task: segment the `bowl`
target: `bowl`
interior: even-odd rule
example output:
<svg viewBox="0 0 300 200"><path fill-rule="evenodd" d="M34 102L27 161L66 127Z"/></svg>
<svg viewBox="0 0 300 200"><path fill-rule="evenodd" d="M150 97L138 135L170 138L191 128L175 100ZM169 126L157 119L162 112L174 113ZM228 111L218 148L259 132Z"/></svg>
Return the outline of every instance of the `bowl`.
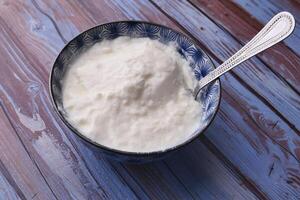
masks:
<svg viewBox="0 0 300 200"><path fill-rule="evenodd" d="M200 101L199 107L202 111L201 125L189 139L175 146L165 150L146 153L132 152L128 152L110 148L95 142L85 136L69 123L64 116L65 111L62 101L62 80L70 62L74 59L81 53L90 47L94 44L103 40L112 40L121 36L127 36L135 38L146 37L154 40L158 40L163 43L175 42L177 45L177 50L184 58L189 60L192 69L197 80L199 80L215 68L214 64L204 51L199 47L188 37L172 29L165 26L148 22L136 21L119 21L98 25L83 32L70 41L62 50L55 61L50 74L49 85L50 96L55 110L60 118L68 128L86 143L91 144L91 146L102 152L107 156L116 160L137 163L142 163L161 159L180 149L198 137L210 124L213 120L219 107L221 95L220 79L219 79L210 84L201 91L195 100Z"/></svg>

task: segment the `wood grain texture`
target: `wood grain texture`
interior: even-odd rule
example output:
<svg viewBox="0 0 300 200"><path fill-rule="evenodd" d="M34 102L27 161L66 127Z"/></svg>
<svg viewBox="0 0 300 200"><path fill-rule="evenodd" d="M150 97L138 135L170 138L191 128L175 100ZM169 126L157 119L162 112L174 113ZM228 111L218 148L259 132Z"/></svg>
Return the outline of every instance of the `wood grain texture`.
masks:
<svg viewBox="0 0 300 200"><path fill-rule="evenodd" d="M237 5L248 12L253 18L258 19L260 23L264 24L276 14L279 12L283 11L287 11L291 12L294 16L296 20L296 23L295 30L291 36L284 41L285 44L291 49L299 56L300 54L300 45L299 47L300 39L300 26L299 28L300 23L299 18L300 20L300 13L299 11L300 7L300 3L294 0L284 0L286 1L278 0L267 0L269 1L261 0L230 0L232 1Z"/></svg>
<svg viewBox="0 0 300 200"><path fill-rule="evenodd" d="M151 13L153 13L153 6L150 4L143 1L141 2L131 2L131 4L127 5L127 4L120 1L113 1L111 5L110 3L108 8L104 7L103 4L97 6L97 4L91 4L91 2L88 2L90 3L84 6L93 10L95 11L90 11L90 13L95 13L94 16L96 13L96 19L95 19L97 23L101 23L106 22L105 20L101 21L100 20L105 16L102 16L102 13L109 10L109 7L113 7L113 5L118 6L119 11L120 10L125 13L127 18L134 19L151 19ZM162 18L158 19L158 12L153 15L155 16L155 20L159 20L165 22L168 20L166 18ZM122 16L115 16L114 20L123 19ZM292 168L297 168L297 161L294 160L294 167ZM117 9L117 8L113 8L116 13L120 13ZM269 166L266 166L266 171L269 170ZM267 160L269 159L267 155L264 159ZM150 7L150 8L146 10L145 8L146 6ZM253 129L253 130L255 134L255 125ZM171 21L167 24L170 26ZM138 12L143 9L143 12ZM282 181L283 185L284 184L286 182ZM265 124L262 121L261 124ZM281 150L277 148L277 150L281 151ZM281 157L285 154L283 154L279 157ZM287 127L288 129L285 130L291 130ZM268 126L266 127L270 127L272 126ZM267 179L267 175L266 173L266 177ZM258 175L257 178L259 179Z"/></svg>
<svg viewBox="0 0 300 200"><path fill-rule="evenodd" d="M41 166L43 173L46 174L44 171L51 174L53 173L58 176L64 180L64 178L68 182L64 183L60 183L58 178L58 184L65 185L65 187L69 186L69 187L62 191L59 191L60 188L57 188L57 186L53 184L51 179L47 175L45 179L49 181L50 187L53 187L54 192L57 194L58 198L80 198L78 199L83 198L83 195L89 195L85 193L82 194L74 193L81 189L83 193L84 192L89 192L82 189L80 187L80 183L76 183L76 178L78 178L78 175L72 174L72 169L71 172L68 168L63 171L64 174L63 174L56 170L52 168L53 164L58 164L60 160L60 162L65 162L66 159L69 163L68 157L69 159L69 155L67 158L62 157L58 157L55 153L58 151L56 150L56 152L51 154L54 156L55 160L51 160L51 157L45 158L43 158L47 161L49 161L44 165L46 166ZM20 135L29 134L29 138L34 137L34 134L39 134L40 130L41 129L42 129L44 125L42 124L48 124L47 120L54 120L52 119L53 118L47 119L46 115L42 115L42 112L39 110L35 110L36 117L35 115L32 120L28 117L21 115L17 113L18 117L22 116L20 117L24 120L23 121L21 120L22 125L26 127L25 128L24 132L19 132ZM47 139L45 143L40 144L38 154L45 156L51 152L49 151L54 151L55 149L51 144L51 140L49 139L42 133L42 134L38 140L40 140L45 137ZM27 107L28 110L33 105L29 104L28 108L26 105L22 105L22 100L21 98L20 102L15 103L18 99L18 95L10 95L4 94L4 100L6 97L6 104L9 108L9 104L15 104L19 103L19 107L21 104L24 111ZM181 189L180 190L180 185L176 186L174 179L175 178L171 179L166 178L166 183L170 184L171 185L172 183L171 191L173 192L171 196L173 197L181 193L183 193L185 197L189 197L186 194L187 192ZM28 89L30 91L32 90L34 98L36 98L39 96L46 95L41 92L43 89L43 84L44 78L40 77L41 81L40 85L38 84L34 84L30 85L30 90ZM109 189L108 187L110 183L111 185L113 181L109 181L109 184L104 185L108 188L106 188L110 194L109 198L113 198L118 199L123 196L124 197L129 196L126 198L130 198L129 195L130 195L130 191L127 192L129 193L123 193L122 196L117 197L118 193L117 194L113 194L113 193L115 189ZM97 166L93 160L89 160L88 162L90 162L93 167L94 172L95 176L102 177L98 175L99 173L99 168L98 169L94 166L101 167L103 168L103 164L103 163L100 162ZM3 93L8 93L6 92L10 90L9 89L13 91L13 88L11 88L7 87L7 85L13 85L8 83L11 79L10 79L5 81L3 85L6 86L5 89L4 87ZM14 114L16 111L21 112L13 106L13 108L9 109L9 113L13 113L9 116L12 120L13 119L15 118ZM154 190L150 187L146 187L148 191L152 190L154 194L158 195L160 194L158 189L161 189L154 186ZM37 70L42 70L39 68L43 65L36 65L29 63L27 64L32 66L32 71ZM55 133L57 130L61 134L63 134L61 130L47 127L47 129L53 130L54 133L52 137L56 137ZM31 52L31 53L35 52L28 48L23 47L23 49L27 53ZM36 76L45 74L41 71L40 73L33 72L32 76ZM74 183L79 185L78 188L70 188L70 184L74 184ZM41 107L46 106L42 104L38 101L38 100L34 100L35 103ZM23 73L18 73L19 69L12 68L11 71L16 71L14 72L18 75ZM104 174L106 174L110 171L106 168L103 169L106 169L105 172L102 168L100 171ZM30 92L28 96L25 92L25 94L22 94L23 98L28 98L29 95L33 95ZM126 186L123 186L119 183L118 182L119 188L120 188L124 190L124 187L126 188ZM3 75L3 77L13 77L12 75L8 74L4 75L6 76ZM161 180L158 176L155 180L155 182L159 182ZM85 190L92 189L92 186L86 185L87 189ZM64 163L63 163L59 166L58 170L62 168ZM26 92L27 88L25 83L25 88L21 90L21 91L25 90ZM73 152L72 153L76 154L72 148L69 153ZM78 166L74 166L74 170L78 170ZM92 156L88 157L85 153L83 156L89 158L93 157ZM41 162L38 157L33 159L39 160L36 162ZM148 179L153 180L150 175L148 175ZM70 173L70 177L65 177L62 175L68 176L68 172L69 173ZM96 180L99 181L97 182L102 181L103 184L103 179L101 180L100 178ZM46 152L43 153L43 149L47 148ZM37 20L33 16L31 16L33 20ZM30 144L25 144L27 145L29 149L30 148ZM170 194L166 193L165 196L170 196ZM19 82L24 83L20 80L18 80L17 83ZM16 84L14 84L15 88L16 86L21 87ZM116 175L112 173L112 176L115 177ZM35 153L32 151L30 151L31 154ZM78 157L76 157L77 160L81 159ZM49 173L47 170L48 166L49 167ZM39 26L43 26L42 22ZM18 43L22 43L22 41L18 41ZM131 173L135 173L134 169ZM109 176L106 175L108 181ZM13 36L13 33L8 34ZM49 39L44 36L44 39ZM12 81L17 81L13 78ZM41 44L36 44L41 46L43 45ZM51 42L57 42L57 40ZM35 43L39 43L36 40ZM43 59L41 58L37 58L41 60ZM89 150L85 150L86 153ZM96 195L95 198L99 198ZM49 52L48 54L50 56L51 56ZM26 70L27 68L26 69L23 64L23 66ZM70 196L65 196L70 194ZM66 195L63 197L62 196L62 195ZM22 77L22 79L26 79L24 78ZM24 82L28 82L30 81L26 81ZM47 98L45 101L47 102ZM52 122L50 123L54 123L56 122ZM243 190L241 190L242 192L243 194ZM251 193L249 193L250 195L251 197ZM160 185L163 186L164 184ZM24 60L26 60L25 57ZM48 112L51 113L51 111ZM111 186L114 187L114 185ZM47 41L50 42L52 41ZM25 130L28 129L30 130ZM82 148L81 149L83 152ZM59 151L58 154L59 156ZM49 162L51 161L52 163ZM69 179L72 178L74 179Z"/></svg>
<svg viewBox="0 0 300 200"><path fill-rule="evenodd" d="M191 3L205 14L222 28L226 29L234 38L244 45L250 40L252 36L259 32L263 25L258 22L258 21L251 18L250 14L241 9L233 3L231 3L228 1L223 1L215 0L217 1L201 0L190 0ZM282 43L280 43L257 55L278 77L279 77L283 80L286 80L289 85L300 94L300 68L298 67L300 64L300 58L296 55L287 47Z"/></svg>
<svg viewBox="0 0 300 200"><path fill-rule="evenodd" d="M40 172L24 148L7 118L1 106L0 111L0 165L1 177L0 182L9 186L10 187L1 186L0 191L0 199L31 199L33 196L37 199L55 199L54 195L48 186Z"/></svg>
<svg viewBox="0 0 300 200"><path fill-rule="evenodd" d="M2 172L0 172L0 198L3 199L16 200L20 200L22 199L4 176ZM25 199L24 197L23 199Z"/></svg>
<svg viewBox="0 0 300 200"><path fill-rule="evenodd" d="M6 159L0 157L0 188L0 197L7 197L13 199L143 199L300 199L300 157L298 127L293 123L300 122L297 118L299 101L296 91L298 72L289 67L288 71L273 69L266 57L271 57L273 62L280 62L287 66L287 60L279 59L271 52L259 59L255 59L249 65L251 70L237 70L222 77L223 96L220 111L212 125L200 139L163 161L142 165L132 165L119 163L105 159L97 149L83 143L65 127L53 112L47 92L49 71L57 54L67 42L80 32L94 25L111 21L130 19L151 21L169 26L194 38L198 44L207 49L213 49L208 52L217 65L242 44L247 38L246 33L240 33L230 25L222 25L230 34L220 28L220 24L217 19L210 20L206 15L202 15L197 8L185 1L158 1L130 0L76 1L34 0L18 1L1 1L0 12L0 55L0 99L4 110L0 110L0 127L7 127L6 132L0 132L0 138L5 137L0 143L0 148L6 149L0 155L9 155ZM18 167L10 157L19 157L16 152L24 156L24 162ZM266 88L260 81L270 80L275 85L270 89ZM280 101L287 101L285 109L279 109ZM298 62L299 58L289 51L290 58ZM252 84L247 83L257 72L258 76ZM32 170L23 174L27 167ZM34 183L37 187L29 188ZM275 92L283 92L282 96Z"/></svg>

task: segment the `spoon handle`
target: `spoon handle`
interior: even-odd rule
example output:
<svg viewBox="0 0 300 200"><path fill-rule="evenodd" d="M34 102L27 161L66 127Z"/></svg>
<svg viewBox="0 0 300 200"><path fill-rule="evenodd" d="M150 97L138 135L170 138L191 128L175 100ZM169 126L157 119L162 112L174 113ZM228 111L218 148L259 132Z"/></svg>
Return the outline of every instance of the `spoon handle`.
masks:
<svg viewBox="0 0 300 200"><path fill-rule="evenodd" d="M195 90L196 97L201 88L202 88L225 73L246 60L264 50L274 45L284 39L291 34L295 26L295 22L294 18L290 13L286 12L280 12L272 18L258 34L250 41L237 52L217 68L215 69L199 81L197 86Z"/></svg>

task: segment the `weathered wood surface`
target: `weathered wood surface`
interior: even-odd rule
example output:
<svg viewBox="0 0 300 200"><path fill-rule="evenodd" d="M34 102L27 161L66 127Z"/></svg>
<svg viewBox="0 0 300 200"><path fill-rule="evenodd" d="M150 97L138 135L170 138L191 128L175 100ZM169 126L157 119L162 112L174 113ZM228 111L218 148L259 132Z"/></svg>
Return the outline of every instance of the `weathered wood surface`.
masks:
<svg viewBox="0 0 300 200"><path fill-rule="evenodd" d="M243 9L247 12L249 12L250 16L257 20L261 23L266 23L268 19L278 12L283 11L288 11L292 13L296 18L297 19L300 19L300 11L299 13L300 6L300 2L297 0L267 0L269 1L261 0L232 0L237 6ZM294 30L293 36L292 34L289 39L285 40L284 43L299 56L300 54L300 46L298 45L300 42L300 21L298 20L296 22L295 32ZM252 11L250 10L254 11L256 12L250 12Z"/></svg>
<svg viewBox="0 0 300 200"><path fill-rule="evenodd" d="M0 195L1 199L6 199L14 197L22 199L26 198L29 199L33 197L44 199L55 199L51 191L43 177L33 161L16 134L11 125L11 123L7 118L4 111L1 106L0 113L0 126L1 130L0 137L0 158L1 180L1 191Z"/></svg>
<svg viewBox="0 0 300 200"><path fill-rule="evenodd" d="M247 19L243 16L257 16L254 12L228 1L208 1L204 0L180 1L147 0L80 1L6 0L0 4L0 98L1 102L0 123L1 131L0 152L0 197L8 199L178 199L300 199L300 117L299 74L297 47L291 42L287 41L262 54L222 77L223 96L219 113L210 128L196 141L181 151L166 160L145 165L129 165L107 160L96 150L84 144L62 124L52 110L47 92L49 72L55 58L65 43L82 31L94 25L116 20L133 19L151 21L169 26L190 36L209 53L215 63L219 64L251 38L274 13L269 16ZM274 1L277 7L291 9L299 9L292 0L286 4ZM261 1L258 10L268 4ZM297 38L288 40L296 42ZM239 25L246 29L238 29Z"/></svg>

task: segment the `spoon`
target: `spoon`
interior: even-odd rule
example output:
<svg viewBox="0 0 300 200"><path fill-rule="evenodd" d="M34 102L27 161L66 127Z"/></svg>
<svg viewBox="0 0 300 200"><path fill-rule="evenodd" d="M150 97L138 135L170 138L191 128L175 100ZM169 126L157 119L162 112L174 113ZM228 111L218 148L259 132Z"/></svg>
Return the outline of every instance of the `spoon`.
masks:
<svg viewBox="0 0 300 200"><path fill-rule="evenodd" d="M195 99L202 88L216 79L222 75L246 60L255 55L276 44L284 39L290 35L294 29L295 25L295 21L293 16L288 12L280 12L271 19L256 36L254 36L251 40L232 56L224 62L217 68L212 71L207 75L200 80L194 90L193 92Z"/></svg>

